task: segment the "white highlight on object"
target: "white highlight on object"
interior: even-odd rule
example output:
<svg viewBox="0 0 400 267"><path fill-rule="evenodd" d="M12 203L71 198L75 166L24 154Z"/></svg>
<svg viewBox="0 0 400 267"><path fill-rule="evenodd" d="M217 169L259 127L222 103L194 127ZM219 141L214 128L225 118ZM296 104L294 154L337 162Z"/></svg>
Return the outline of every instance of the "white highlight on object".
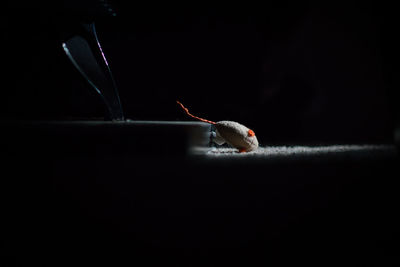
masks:
<svg viewBox="0 0 400 267"><path fill-rule="evenodd" d="M219 145L227 143L239 150L239 152L248 152L253 151L257 149L259 144L254 132L254 131L239 123L232 121L223 121L215 122L192 115L184 105L178 101L177 102L188 115L198 120L208 123L213 124L216 128L216 133L215 137L213 141Z"/></svg>

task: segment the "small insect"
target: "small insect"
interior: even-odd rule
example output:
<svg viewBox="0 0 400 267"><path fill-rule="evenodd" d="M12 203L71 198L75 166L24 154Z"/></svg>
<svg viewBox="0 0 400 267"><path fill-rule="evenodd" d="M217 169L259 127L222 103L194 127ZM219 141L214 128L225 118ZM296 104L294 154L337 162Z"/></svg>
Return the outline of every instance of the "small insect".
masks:
<svg viewBox="0 0 400 267"><path fill-rule="evenodd" d="M187 108L181 103L178 100L177 102L182 108L190 117L194 118L203 122L209 123L214 125L216 129L215 135L213 141L219 145L225 144L225 142L236 148L241 152L249 152L257 149L259 144L254 132L254 131L239 123L232 121L223 121L215 122L201 118L191 114Z"/></svg>

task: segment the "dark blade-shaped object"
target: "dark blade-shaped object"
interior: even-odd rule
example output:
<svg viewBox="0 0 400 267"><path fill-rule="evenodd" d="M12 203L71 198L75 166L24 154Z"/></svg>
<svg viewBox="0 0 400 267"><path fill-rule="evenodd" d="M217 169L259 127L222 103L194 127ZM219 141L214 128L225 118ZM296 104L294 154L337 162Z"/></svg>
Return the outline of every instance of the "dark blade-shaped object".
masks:
<svg viewBox="0 0 400 267"><path fill-rule="evenodd" d="M75 35L63 42L62 45L65 52L74 65L90 84L101 96L107 107L109 114L111 120L124 120L123 110L121 105L117 88L108 64L97 37L94 23L84 24L85 33Z"/></svg>

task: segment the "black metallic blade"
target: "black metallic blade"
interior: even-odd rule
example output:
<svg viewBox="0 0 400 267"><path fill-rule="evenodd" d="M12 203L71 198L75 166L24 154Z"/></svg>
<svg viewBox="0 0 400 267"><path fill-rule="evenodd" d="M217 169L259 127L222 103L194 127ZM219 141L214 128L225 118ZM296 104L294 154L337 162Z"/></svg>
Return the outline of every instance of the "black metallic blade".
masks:
<svg viewBox="0 0 400 267"><path fill-rule="evenodd" d="M107 107L112 120L123 120L124 117L117 88L109 67L96 35L94 24L85 25L88 35L76 35L63 42L62 46L66 54L73 64L85 78L89 83L101 96Z"/></svg>

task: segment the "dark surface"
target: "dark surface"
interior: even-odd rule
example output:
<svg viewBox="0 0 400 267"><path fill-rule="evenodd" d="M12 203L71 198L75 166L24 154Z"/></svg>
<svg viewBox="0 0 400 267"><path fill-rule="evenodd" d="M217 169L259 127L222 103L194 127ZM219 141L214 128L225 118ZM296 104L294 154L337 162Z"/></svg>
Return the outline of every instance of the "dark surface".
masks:
<svg viewBox="0 0 400 267"><path fill-rule="evenodd" d="M26 154L33 158L38 152L50 155L58 155L86 157L94 157L104 155L138 157L183 157L199 149L208 147L210 140L211 128L210 124L199 122L155 121L7 121L2 123L3 131L3 139L1 143L5 151L15 157Z"/></svg>
<svg viewBox="0 0 400 267"><path fill-rule="evenodd" d="M319 266L357 265L388 266L399 264L397 255L399 234L397 210L399 202L398 188L399 160L395 146L348 146L348 149L315 147L320 152L289 154L291 148L281 148L282 156L272 153L254 159L251 155L223 155L216 157L211 154L184 156L175 153L140 156L137 151L125 152L123 146L114 147L117 151L102 150L93 155L79 151L64 153L69 149L62 145L51 153L40 153L55 144L43 142L38 151L20 150L18 154L5 152L8 156L3 169L4 209L6 259L18 266L37 264L48 266L137 264L147 266L163 265L180 266L253 266L303 264ZM10 138L8 144L10 150L16 139ZM107 135L107 131L100 131L100 135Z"/></svg>

